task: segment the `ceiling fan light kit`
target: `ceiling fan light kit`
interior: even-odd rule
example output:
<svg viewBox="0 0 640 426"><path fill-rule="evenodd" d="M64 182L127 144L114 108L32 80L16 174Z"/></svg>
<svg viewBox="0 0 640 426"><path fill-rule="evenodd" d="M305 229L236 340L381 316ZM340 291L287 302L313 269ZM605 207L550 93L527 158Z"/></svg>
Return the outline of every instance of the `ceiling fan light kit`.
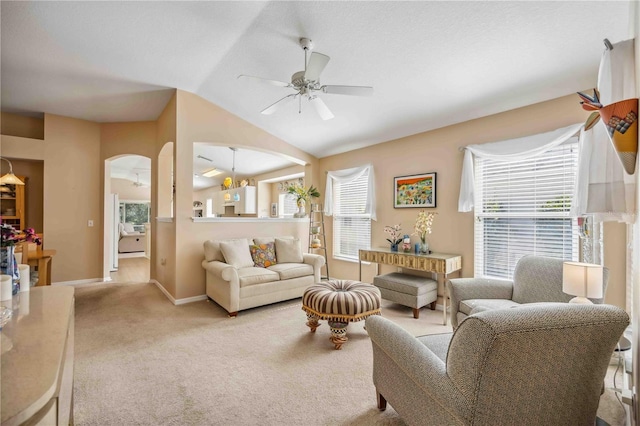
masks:
<svg viewBox="0 0 640 426"><path fill-rule="evenodd" d="M355 96L373 96L373 87L367 86L325 85L320 85L320 76L330 59L330 57L318 52L312 52L307 59L307 53L313 49L313 43L311 39L305 38L300 38L300 45L305 53L305 67L304 71L299 71L293 74L291 78L291 83L287 83L275 80L246 75L239 75L238 78L245 78L256 79L265 83L281 87L290 88L296 91L295 93L285 96L261 111L262 115L270 115L277 111L281 106L289 103L298 97L298 112L301 113L302 105L301 99L305 97L314 107L319 116L324 120L334 119L334 115L321 98L316 95L317 92L329 94L337 94Z"/></svg>

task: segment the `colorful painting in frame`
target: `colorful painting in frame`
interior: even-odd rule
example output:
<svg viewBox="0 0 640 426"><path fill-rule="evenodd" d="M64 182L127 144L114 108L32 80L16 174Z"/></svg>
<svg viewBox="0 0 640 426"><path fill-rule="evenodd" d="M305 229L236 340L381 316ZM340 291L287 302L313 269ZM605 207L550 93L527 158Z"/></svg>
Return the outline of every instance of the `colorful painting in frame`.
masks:
<svg viewBox="0 0 640 426"><path fill-rule="evenodd" d="M430 173L415 175L394 177L394 208L436 208L436 173Z"/></svg>

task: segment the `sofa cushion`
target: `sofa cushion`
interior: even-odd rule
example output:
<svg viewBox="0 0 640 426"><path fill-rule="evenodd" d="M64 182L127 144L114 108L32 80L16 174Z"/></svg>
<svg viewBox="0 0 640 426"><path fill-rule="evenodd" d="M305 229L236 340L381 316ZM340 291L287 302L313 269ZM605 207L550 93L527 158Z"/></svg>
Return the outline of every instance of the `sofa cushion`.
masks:
<svg viewBox="0 0 640 426"><path fill-rule="evenodd" d="M271 243L275 243L275 241L276 237L258 237L253 239L254 244L258 245L263 244ZM292 236L283 236L277 238L284 239L294 239L294 237Z"/></svg>
<svg viewBox="0 0 640 426"><path fill-rule="evenodd" d="M276 257L279 263L303 263L303 256L301 248L300 240L298 238L290 239L276 238L275 241Z"/></svg>
<svg viewBox="0 0 640 426"><path fill-rule="evenodd" d="M237 268L253 267L254 263L250 253L248 241L245 239L222 241L220 241L220 249L224 257L226 263Z"/></svg>
<svg viewBox="0 0 640 426"><path fill-rule="evenodd" d="M312 266L308 264L300 263L279 263L279 264L268 267L269 270L277 272L279 275L281 280L291 279L305 276L314 275L314 270Z"/></svg>
<svg viewBox="0 0 640 426"><path fill-rule="evenodd" d="M280 280L279 279L279 274L276 272L268 270L270 269L255 267L251 266L251 267L238 268L238 273L240 288L244 287L259 284L276 281Z"/></svg>
<svg viewBox="0 0 640 426"><path fill-rule="evenodd" d="M460 302L459 307L459 311L467 315L471 315L476 313L485 311L489 310L500 309L508 308L516 306L520 306L520 304L511 300L505 299L468 299Z"/></svg>
<svg viewBox="0 0 640 426"><path fill-rule="evenodd" d="M276 265L277 261L276 262L275 246L273 242L271 243L255 245L250 245L250 251L255 267L260 267L264 268Z"/></svg>
<svg viewBox="0 0 640 426"><path fill-rule="evenodd" d="M225 259L221 251L220 246L220 242L225 241L245 241L248 247L249 242L246 238L244 239L240 239L218 240L208 240L204 242L204 250L205 260L209 261L218 261L225 262Z"/></svg>

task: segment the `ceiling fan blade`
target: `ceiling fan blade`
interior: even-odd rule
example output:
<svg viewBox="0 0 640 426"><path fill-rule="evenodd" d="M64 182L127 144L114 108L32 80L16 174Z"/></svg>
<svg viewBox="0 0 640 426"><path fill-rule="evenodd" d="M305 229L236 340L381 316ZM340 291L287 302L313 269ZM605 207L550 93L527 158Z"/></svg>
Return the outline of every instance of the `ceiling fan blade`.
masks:
<svg viewBox="0 0 640 426"><path fill-rule="evenodd" d="M323 120L328 120L334 118L333 114L322 100L316 96L309 98L310 103L314 106L317 112L322 119Z"/></svg>
<svg viewBox="0 0 640 426"><path fill-rule="evenodd" d="M274 103L260 112L265 115L270 115L274 113L281 105L288 103L292 100L297 96L297 92L296 94L287 95Z"/></svg>
<svg viewBox="0 0 640 426"><path fill-rule="evenodd" d="M318 81L320 75L326 66L331 57L317 52L312 52L308 62L304 76L305 79L312 81Z"/></svg>
<svg viewBox="0 0 640 426"><path fill-rule="evenodd" d="M290 83L283 82L275 80L268 79L260 77L245 75L240 75L236 78L240 79L241 78L245 78L258 80L269 84L281 87L292 87L294 86Z"/></svg>
<svg viewBox="0 0 640 426"><path fill-rule="evenodd" d="M373 87L367 86L356 86L334 85L326 85L321 87L321 89L324 93L333 94L349 95L358 96L373 96Z"/></svg>

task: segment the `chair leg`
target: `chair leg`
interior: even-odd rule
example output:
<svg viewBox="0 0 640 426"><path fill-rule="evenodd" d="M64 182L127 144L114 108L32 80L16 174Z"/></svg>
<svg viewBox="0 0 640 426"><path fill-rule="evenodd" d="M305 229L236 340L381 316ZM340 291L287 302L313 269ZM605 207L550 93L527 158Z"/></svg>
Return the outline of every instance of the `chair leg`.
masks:
<svg viewBox="0 0 640 426"><path fill-rule="evenodd" d="M387 406L387 402L385 398L378 392L376 392L377 394L377 406L380 411L382 411L386 410Z"/></svg>
<svg viewBox="0 0 640 426"><path fill-rule="evenodd" d="M413 315L414 319L419 319L419 309L417 308L413 308Z"/></svg>

